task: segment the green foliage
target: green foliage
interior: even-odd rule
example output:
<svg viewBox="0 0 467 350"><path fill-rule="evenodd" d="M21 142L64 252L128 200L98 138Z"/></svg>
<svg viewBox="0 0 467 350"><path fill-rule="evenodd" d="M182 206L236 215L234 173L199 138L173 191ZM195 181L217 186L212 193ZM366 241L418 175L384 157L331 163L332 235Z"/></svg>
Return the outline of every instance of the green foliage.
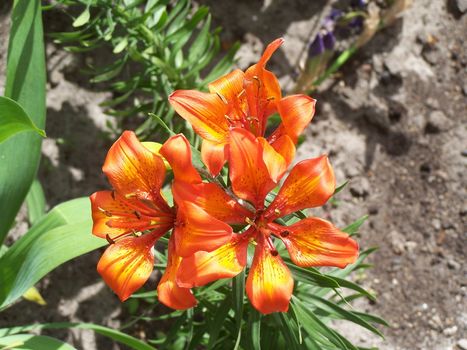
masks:
<svg viewBox="0 0 467 350"><path fill-rule="evenodd" d="M22 237L11 246L0 258L0 275L2 279L0 286L0 310L7 307L49 272L65 262L99 247L105 245L105 241L90 234L92 225L89 198L81 198L62 203L57 206L46 215L39 219L35 225Z"/></svg>
<svg viewBox="0 0 467 350"><path fill-rule="evenodd" d="M40 350L44 349L65 350L76 350L75 348L63 342L53 338L46 336L42 336L27 334L16 334L0 338L0 345L1 349L29 350Z"/></svg>
<svg viewBox="0 0 467 350"><path fill-rule="evenodd" d="M7 64L7 73L5 91L5 96L17 102L23 109L37 128L43 129L45 124L45 86L46 76L40 0L15 0L12 15L12 23L9 42ZM40 150L42 138L37 133L19 133L0 144L0 211L1 215L0 226L0 244L2 243L13 222L16 215L31 185L36 173L40 157Z"/></svg>
<svg viewBox="0 0 467 350"><path fill-rule="evenodd" d="M45 137L45 133L44 130L37 128L34 123L21 106L14 101L6 97L0 97L0 143L1 143L16 134L21 132L28 131L33 131L37 132L41 136Z"/></svg>
<svg viewBox="0 0 467 350"><path fill-rule="evenodd" d="M43 329L66 329L75 328L92 330L97 333L109 338L119 343L126 345L135 350L155 350L153 347L129 335L113 329L98 325L89 323L62 323L56 323L36 324L28 326L13 327L0 329L0 345L12 338L9 338L18 335L19 341L21 341L21 338L25 339L27 334L20 334L20 333L40 330ZM51 344L64 344L51 338L41 336L38 338L49 338L46 340L38 339L34 339L34 346L38 341L44 341L44 343L38 343L39 346L27 347L28 350L61 349L59 350L75 349L67 344L60 345L64 347L52 347ZM14 349L23 349L20 347L14 347ZM45 344L41 347L40 346L41 344ZM32 337L31 335L27 335L27 336Z"/></svg>
<svg viewBox="0 0 467 350"><path fill-rule="evenodd" d="M26 197L26 202L28 210L28 216L30 224L33 225L45 214L46 210L46 201L43 189L39 181L35 179L32 184Z"/></svg>
<svg viewBox="0 0 467 350"><path fill-rule="evenodd" d="M75 31L52 34L56 42L64 45L66 49L72 52L85 52L105 47L114 54L110 63L106 62L102 67L91 67L89 73L93 74L92 82L101 84L102 88L111 89L114 93L114 98L104 103L108 113L115 116L123 123L123 118L141 116L144 121L136 131L138 135L144 137L156 131L158 123L154 118L147 118L147 112L159 116L176 134L190 129L180 118L174 118L174 113L168 103L168 94L177 89L205 89L207 84L229 70L233 63L233 57L238 48L238 44L233 45L227 54L212 68L212 63L220 51L220 42L217 29L213 31L211 27L211 17L207 7L201 5L195 11L189 0L170 2L166 0L126 0L122 1L108 0L59 0L66 5L65 11L70 11L76 7L80 8L80 14L73 22ZM206 73L204 80L201 76Z"/></svg>

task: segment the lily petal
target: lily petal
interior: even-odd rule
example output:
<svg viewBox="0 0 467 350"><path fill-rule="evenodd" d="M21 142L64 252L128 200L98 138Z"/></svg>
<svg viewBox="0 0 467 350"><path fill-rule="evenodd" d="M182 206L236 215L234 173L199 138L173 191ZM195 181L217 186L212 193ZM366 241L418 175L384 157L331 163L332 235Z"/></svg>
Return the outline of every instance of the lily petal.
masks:
<svg viewBox="0 0 467 350"><path fill-rule="evenodd" d="M281 154L284 159L286 164L286 168L288 168L294 159L296 150L295 146L291 138L287 135L282 135L273 142L272 141L271 146L280 154Z"/></svg>
<svg viewBox="0 0 467 350"><path fill-rule="evenodd" d="M296 143L298 138L311 121L314 115L316 100L306 95L292 95L281 99L277 104L277 109L281 117L285 133L290 136L294 143Z"/></svg>
<svg viewBox="0 0 467 350"><path fill-rule="evenodd" d="M328 221L318 218L306 218L288 227L284 227L280 237L288 249L291 259L296 265L304 267L319 266L333 266L343 268L350 264L355 262L358 257L358 243L347 234L339 230Z"/></svg>
<svg viewBox="0 0 467 350"><path fill-rule="evenodd" d="M117 141L112 146L109 151L103 166L103 170L115 190L120 194L127 197L135 197L156 202L158 206L168 211L169 207L162 199L160 195L160 190L164 180L166 168L161 157L142 145L133 132L129 131L125 131Z"/></svg>
<svg viewBox="0 0 467 350"><path fill-rule="evenodd" d="M227 103L226 105L220 97L214 94L200 92L195 90L178 90L169 95L169 102L178 114L190 123L194 129L202 138L213 142L220 143L225 142L228 135L228 123L225 116L228 111Z"/></svg>
<svg viewBox="0 0 467 350"><path fill-rule="evenodd" d="M263 149L263 159L266 165L272 180L277 183L284 174L287 169L288 164L282 155L274 148L269 144L267 140L259 136L257 139L261 145Z"/></svg>
<svg viewBox="0 0 467 350"><path fill-rule="evenodd" d="M176 278L177 272L182 261L182 258L175 254L175 245L172 237L169 241L167 266L165 272L162 277L157 288L158 296L159 301L170 308L178 310L184 310L195 306L197 302L190 289L181 287L176 282Z"/></svg>
<svg viewBox="0 0 467 350"><path fill-rule="evenodd" d="M201 157L204 163L208 169L210 173L214 177L218 175L225 163L228 157L227 152L228 148L225 143L215 143L211 141L207 140L203 140L202 144L201 153Z"/></svg>
<svg viewBox="0 0 467 350"><path fill-rule="evenodd" d="M93 222L93 228L92 233L97 236L103 238L109 238L113 240L128 233L147 230L169 231L173 224L174 219L172 214L158 211L146 205L141 201L135 198L127 199L111 191L99 191L90 196Z"/></svg>
<svg viewBox="0 0 467 350"><path fill-rule="evenodd" d="M264 203L264 199L268 192L274 188L276 184L271 177L268 169L263 158L263 148L261 144L251 133L246 130L238 128L233 128L230 133L230 178L232 182L232 186L233 190L238 197L250 201L257 209L263 207Z"/></svg>
<svg viewBox="0 0 467 350"><path fill-rule="evenodd" d="M227 110L226 114L232 124L238 121L242 121L248 115L247 110L248 106L244 89L244 81L245 75L241 70L237 69L212 82L209 86L210 94L217 94L227 106Z"/></svg>
<svg viewBox="0 0 467 350"><path fill-rule="evenodd" d="M264 314L268 314L274 312L287 312L292 293L294 283L290 272L280 256L275 251L274 253L266 246L264 242L258 242L253 261L246 283L246 292L253 306L259 311Z"/></svg>
<svg viewBox="0 0 467 350"><path fill-rule="evenodd" d="M98 263L97 270L109 287L117 294L121 301L125 301L127 299L147 281L153 269L154 263L154 256L152 250L154 244L160 235L150 233L139 237L126 237L111 245L107 248Z"/></svg>
<svg viewBox="0 0 467 350"><path fill-rule="evenodd" d="M324 205L333 194L335 189L335 180L334 173L326 155L320 157L301 161L294 166L275 199L268 208L265 214L266 218L273 219L286 215L302 209L316 207Z"/></svg>
<svg viewBox="0 0 467 350"><path fill-rule="evenodd" d="M202 180L198 172L192 164L192 154L190 144L184 135L180 134L171 137L166 141L160 150L160 154L168 161L172 168L176 180L191 183L200 183Z"/></svg>
<svg viewBox="0 0 467 350"><path fill-rule="evenodd" d="M232 198L220 187L213 183L209 183L191 184L175 181L172 187L174 198L177 203L184 202L190 202L201 208L216 219L229 224L241 224L245 223L245 218L254 216L253 214L240 205L237 201Z"/></svg>
<svg viewBox="0 0 467 350"><path fill-rule="evenodd" d="M206 211L194 204L189 202L177 202L179 208L177 214L177 220L175 226L175 241L177 254L183 257L187 257L198 251L213 251L229 241L232 235L232 228L227 224L209 215Z"/></svg>
<svg viewBox="0 0 467 350"><path fill-rule="evenodd" d="M217 249L211 252L200 251L187 258L184 258L179 268L177 279L179 286L188 288L205 285L213 281L223 278L232 278L241 272L245 267L247 260L247 247L249 241L240 235L233 235L231 241Z"/></svg>

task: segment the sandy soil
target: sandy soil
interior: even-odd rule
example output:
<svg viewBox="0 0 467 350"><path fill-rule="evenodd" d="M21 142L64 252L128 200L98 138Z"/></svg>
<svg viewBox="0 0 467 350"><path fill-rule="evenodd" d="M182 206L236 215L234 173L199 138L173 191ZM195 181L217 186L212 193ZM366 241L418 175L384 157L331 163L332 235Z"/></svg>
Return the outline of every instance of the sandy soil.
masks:
<svg viewBox="0 0 467 350"><path fill-rule="evenodd" d="M461 339L467 337L466 229L466 174L467 156L466 105L466 49L463 40L467 27L466 16L461 13L463 1L415 0L413 6L391 27L380 33L346 65L340 74L326 83L314 96L318 101L316 117L306 132L308 137L299 152L299 159L328 153L335 168L339 184L349 178L351 184L340 194L338 205L325 208L326 214L341 228L366 213L371 216L361 231L360 243L363 248L375 246L380 248L370 259L375 267L357 278L378 295L377 303L362 302L357 306L383 316L393 327L384 331L388 339L382 341L363 331L342 324L336 325L360 345L376 345L385 350L440 349L460 349ZM107 118L98 105L109 96L84 82L79 72L83 57L70 56L49 43L47 48L49 76L47 138L44 143L40 175L50 205L78 196L87 195L106 186L100 167L111 140L104 135ZM214 20L224 28L223 42L242 41L238 64L242 69L258 60L265 43L282 35L286 42L268 66L278 75L286 90L291 88L296 72L296 65L326 6L326 1L286 0L220 2L209 0ZM40 321L79 320L117 326L124 322L126 311L98 278L94 268L100 252L94 252L57 269L38 285L49 305L42 307L22 301L0 316L0 326ZM87 332L58 332L54 334L84 349L112 349L111 345ZM0 75L4 70L8 19L0 5ZM27 225L23 222L11 234L11 240L23 233ZM46 27L55 19L47 17Z"/></svg>

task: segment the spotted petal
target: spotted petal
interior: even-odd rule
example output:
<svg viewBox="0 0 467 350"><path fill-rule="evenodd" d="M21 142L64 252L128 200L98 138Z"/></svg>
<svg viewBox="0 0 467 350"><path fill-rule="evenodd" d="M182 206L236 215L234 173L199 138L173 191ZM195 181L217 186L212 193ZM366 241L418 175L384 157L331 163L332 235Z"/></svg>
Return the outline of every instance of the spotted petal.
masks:
<svg viewBox="0 0 467 350"><path fill-rule="evenodd" d="M271 250L265 243L260 241L255 250L255 254L246 283L246 292L253 306L259 311L264 314L268 314L274 312L285 312L288 310L289 302L291 298L294 284L293 279L289 270L279 255Z"/></svg>
<svg viewBox="0 0 467 350"><path fill-rule="evenodd" d="M339 230L328 221L318 218L306 218L288 227L283 227L281 236L280 237L288 249L291 259L296 265L304 267L319 266L332 266L342 268L346 267L349 263L354 263L358 257L358 245L356 241L349 237L349 235Z"/></svg>
<svg viewBox="0 0 467 350"><path fill-rule="evenodd" d="M193 307L197 304L196 300L190 289L181 287L176 282L176 275L182 261L182 258L176 254L174 241L172 237L169 241L167 266L165 272L160 281L157 289L159 301L172 309L183 310Z"/></svg>
<svg viewBox="0 0 467 350"><path fill-rule="evenodd" d="M269 219L280 217L302 209L316 207L324 205L333 194L335 189L335 179L333 171L326 155L321 157L305 160L296 164L285 181L275 199L268 208L265 214Z"/></svg>
<svg viewBox="0 0 467 350"><path fill-rule="evenodd" d="M104 163L103 170L115 190L120 194L127 197L136 197L140 199L150 200L157 203L161 208L168 210L168 205L160 198L160 190L164 180L165 174L165 166L161 157L142 145L133 132L129 131L125 131L117 141L111 147Z"/></svg>
<svg viewBox="0 0 467 350"><path fill-rule="evenodd" d="M147 234L140 237L126 237L109 246L104 253L98 263L97 270L109 287L117 294L121 301L125 301L127 299L147 281L153 269L154 261L154 256L152 250L154 243L161 236L156 234Z"/></svg>
<svg viewBox="0 0 467 350"><path fill-rule="evenodd" d="M170 94L169 101L176 112L191 124L193 128L202 138L213 142L220 143L225 142L228 135L228 123L225 117L228 110L227 106L220 97L215 94L205 93L194 90L178 90Z"/></svg>
<svg viewBox="0 0 467 350"><path fill-rule="evenodd" d="M248 239L238 235L233 235L231 241L217 249L211 252L200 251L187 258L184 258L180 266L177 279L179 285L188 288L198 286L202 286L213 281L223 278L232 278L241 272L245 266L247 261L247 253Z"/></svg>

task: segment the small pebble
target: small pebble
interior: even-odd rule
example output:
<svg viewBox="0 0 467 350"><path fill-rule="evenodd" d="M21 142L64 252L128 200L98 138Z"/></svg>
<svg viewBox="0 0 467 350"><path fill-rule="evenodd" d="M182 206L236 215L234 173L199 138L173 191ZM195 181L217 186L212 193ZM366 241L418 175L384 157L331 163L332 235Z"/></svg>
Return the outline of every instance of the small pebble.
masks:
<svg viewBox="0 0 467 350"><path fill-rule="evenodd" d="M447 328L443 330L443 334L447 336L451 336L455 334L455 332L456 334L458 329L457 326L453 326L448 328Z"/></svg>

